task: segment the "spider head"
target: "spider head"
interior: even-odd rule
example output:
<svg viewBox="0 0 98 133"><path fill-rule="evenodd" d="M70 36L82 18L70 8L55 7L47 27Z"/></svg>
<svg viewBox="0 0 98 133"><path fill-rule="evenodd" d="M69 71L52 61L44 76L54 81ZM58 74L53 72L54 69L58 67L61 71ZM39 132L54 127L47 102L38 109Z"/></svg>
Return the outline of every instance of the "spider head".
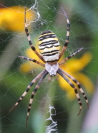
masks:
<svg viewBox="0 0 98 133"><path fill-rule="evenodd" d="M45 69L49 72L50 76L53 76L51 77L56 76L57 71L59 67L58 63L51 65L48 63L45 64Z"/></svg>
<svg viewBox="0 0 98 133"><path fill-rule="evenodd" d="M41 54L43 58L46 62L53 61L57 61L59 59L60 45L58 41L58 39L56 35L51 31L44 31L44 33L43 31L39 37L39 49Z"/></svg>

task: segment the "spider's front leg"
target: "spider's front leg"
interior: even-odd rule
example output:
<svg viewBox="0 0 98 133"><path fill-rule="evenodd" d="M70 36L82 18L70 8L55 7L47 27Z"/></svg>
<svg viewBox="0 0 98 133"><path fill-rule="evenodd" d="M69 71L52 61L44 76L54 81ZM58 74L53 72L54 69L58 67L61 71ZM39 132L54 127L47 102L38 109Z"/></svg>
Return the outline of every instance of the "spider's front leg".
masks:
<svg viewBox="0 0 98 133"><path fill-rule="evenodd" d="M26 95L30 89L33 84L40 78L41 78L41 77L44 73L46 70L44 70L37 76L36 77L36 78L32 80L30 84L28 85L26 90L17 101L12 107L9 111L9 113L19 104Z"/></svg>
<svg viewBox="0 0 98 133"><path fill-rule="evenodd" d="M64 75L65 75L73 81L77 86L84 98L88 107L89 110L89 106L88 99L83 89L82 88L80 83L72 76L66 72L61 69L60 69Z"/></svg>
<svg viewBox="0 0 98 133"><path fill-rule="evenodd" d="M80 108L80 109L77 115L79 115L81 113L82 107L82 103L80 97L76 88L72 82L66 77L65 77L63 73L60 69L56 72L60 75L61 75L64 80L73 88L75 93L78 100L78 101Z"/></svg>
<svg viewBox="0 0 98 133"><path fill-rule="evenodd" d="M26 128L28 123L28 119L30 112L31 108L34 97L35 94L39 88L42 82L48 73L46 70L45 70L37 85L36 85L34 90L31 95L31 96L28 107L27 113L26 124Z"/></svg>

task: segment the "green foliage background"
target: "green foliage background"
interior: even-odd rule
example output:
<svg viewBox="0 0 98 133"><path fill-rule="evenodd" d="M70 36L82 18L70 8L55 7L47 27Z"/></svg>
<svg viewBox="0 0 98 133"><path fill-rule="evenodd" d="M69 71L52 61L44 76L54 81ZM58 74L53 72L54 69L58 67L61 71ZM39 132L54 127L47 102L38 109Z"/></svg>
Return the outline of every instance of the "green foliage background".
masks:
<svg viewBox="0 0 98 133"><path fill-rule="evenodd" d="M54 118L57 122L58 133L82 133L82 129L83 123L87 113L86 111L85 102L83 111L79 117L76 116L78 109L78 104L76 99L73 101L69 101L63 93L67 93L61 89L58 83L55 78L50 83L46 79L41 86L40 91L36 95L35 101L34 101L29 120L28 127L27 129L25 126L26 114L28 103L30 96L30 92L24 99L10 114L7 114L9 110L19 97L25 89L29 82L42 70L34 70L34 74L30 73L26 74L20 73L18 70L21 62L16 56L12 59L14 60L10 67L5 74L1 68L6 66L6 62L4 61L3 64L0 63L0 102L0 133L11 133L15 132L24 133L44 133L46 124L45 120L48 116L47 112L48 110L49 98L47 98L47 93L51 99L52 103L55 107L56 111L56 118ZM98 67L98 63L97 59L98 55L98 27L98 1L94 1L90 0L88 1L82 0L76 1L78 0L48 0L50 1L42 0L38 0L38 10L41 16L41 21L38 21L33 28L33 30L30 35L34 37L39 35L41 31L49 29L56 33L62 44L63 44L65 37L65 31L66 27L65 22L61 24L62 20L57 17L59 12L62 14L60 9L62 6L68 14L71 24L71 32L69 45L68 47L69 51L76 48L84 47L84 50L76 57L78 57L87 51L91 52L93 56L93 59L83 72L92 80L95 85L97 80ZM9 42L18 34L7 31L4 32L0 31L0 57L5 53L6 55L5 49L9 44ZM23 0L23 1L18 0L14 1L2 0L0 4L6 7L9 7L14 5L21 6L21 5L31 7L34 3L34 1L27 1ZM17 43L23 42L17 54L23 54L27 47L29 47L25 36L22 38L18 38ZM89 96L89 101L92 101L93 94ZM42 27L40 24L42 20L44 22ZM17 35L21 37L21 34ZM45 95L45 100L44 98Z"/></svg>

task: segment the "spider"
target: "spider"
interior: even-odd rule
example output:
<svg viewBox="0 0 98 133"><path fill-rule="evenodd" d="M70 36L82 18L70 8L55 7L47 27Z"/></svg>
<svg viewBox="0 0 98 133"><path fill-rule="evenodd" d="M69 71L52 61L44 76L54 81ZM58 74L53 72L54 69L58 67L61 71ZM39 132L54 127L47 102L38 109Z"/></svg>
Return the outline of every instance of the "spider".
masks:
<svg viewBox="0 0 98 133"><path fill-rule="evenodd" d="M36 50L36 49L32 43L28 30L26 20L26 7L25 10L25 16L24 14L25 20L25 31L28 41L29 44L34 53L44 62L42 63L34 59L28 58L23 56L19 56L19 57L33 62L38 64L39 65L44 67L45 69L38 75L33 79L27 87L27 88L20 97L17 101L12 107L9 111L9 112L13 110L22 100L26 95L30 89L33 84L39 79L39 80L32 93L30 99L27 112L26 122L26 126L27 126L29 114L30 114L31 106L32 105L35 94L39 88L42 82L46 76L47 75L49 74L52 77L57 75L55 74L59 74L73 89L75 93L78 100L79 106L80 108L78 114L79 115L82 109L82 103L78 92L76 87L75 86L71 81L73 81L75 83L82 94L89 108L88 101L87 97L85 93L81 87L80 83L72 76L70 75L66 72L62 70L59 66L64 63L69 59L74 56L82 50L84 48L81 48L75 52L71 55L70 55L64 59L59 64L58 62L61 57L64 53L65 52L68 45L69 40L70 28L70 23L68 18L64 10L63 11L67 21L67 28L66 39L63 47L61 51L60 50L60 44L56 35L51 31L50 30L42 32L40 36L39 37L39 47L40 55Z"/></svg>

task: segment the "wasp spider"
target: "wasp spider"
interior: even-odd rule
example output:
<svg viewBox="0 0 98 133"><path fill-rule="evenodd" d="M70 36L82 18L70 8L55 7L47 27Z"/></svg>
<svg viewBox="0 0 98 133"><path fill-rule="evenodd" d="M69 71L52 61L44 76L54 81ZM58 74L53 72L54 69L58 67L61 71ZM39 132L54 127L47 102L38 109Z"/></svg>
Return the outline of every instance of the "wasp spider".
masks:
<svg viewBox="0 0 98 133"><path fill-rule="evenodd" d="M59 66L64 63L69 59L74 56L82 50L84 48L81 48L71 55L70 55L64 59L63 60L62 62L58 63L59 60L64 53L67 47L69 40L70 27L70 23L68 18L63 9L63 11L67 21L67 28L66 39L63 47L61 51L60 50L60 44L56 35L51 31L50 30L42 32L40 36L39 37L39 45L40 55L36 50L36 49L32 43L28 30L26 22L26 8L25 10L25 30L28 41L29 44L34 53L44 62L42 63L34 59L32 59L22 56L18 56L21 58L31 61L40 65L44 67L45 69L37 76L33 79L27 87L27 89L26 89L18 100L12 107L9 112L13 110L22 100L26 95L30 89L33 84L39 79L39 80L32 93L30 99L27 112L26 124L27 126L29 114L31 109L31 107L35 94L39 88L42 82L46 76L47 75L49 74L51 76L56 76L57 73L64 78L64 79L73 89L75 93L78 100L78 101L80 108L78 115L80 114L82 107L82 103L76 87L75 86L71 81L73 81L75 83L82 94L89 108L87 96L85 94L82 88L81 87L80 83L73 77L61 69Z"/></svg>

